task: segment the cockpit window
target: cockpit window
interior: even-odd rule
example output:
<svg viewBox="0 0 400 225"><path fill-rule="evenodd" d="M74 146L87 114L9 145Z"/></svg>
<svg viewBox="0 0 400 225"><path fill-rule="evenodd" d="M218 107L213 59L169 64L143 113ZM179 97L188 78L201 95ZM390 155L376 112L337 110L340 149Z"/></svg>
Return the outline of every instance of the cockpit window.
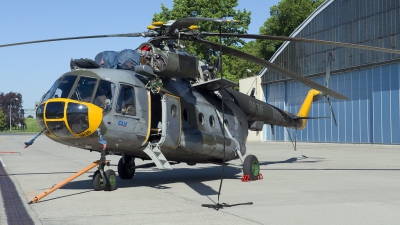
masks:
<svg viewBox="0 0 400 225"><path fill-rule="evenodd" d="M40 102L43 102L49 99L51 95L54 91L55 89L58 85L60 81L60 79L57 79L51 87L49 91L44 94Z"/></svg>
<svg viewBox="0 0 400 225"><path fill-rule="evenodd" d="M100 80L96 93L93 103L98 106L102 108L104 108L106 105L106 101L107 99L110 100L109 106L110 105L112 105L112 103L115 87L114 83L108 82L110 81Z"/></svg>
<svg viewBox="0 0 400 225"><path fill-rule="evenodd" d="M88 77L80 77L80 78L76 87L72 94L71 99L72 99L84 102L91 102L92 96L97 79Z"/></svg>
<svg viewBox="0 0 400 225"><path fill-rule="evenodd" d="M67 98L74 84L77 77L78 76L72 75L70 76L64 76L60 82L59 83L56 90L54 90L54 93L49 91L51 98Z"/></svg>
<svg viewBox="0 0 400 225"><path fill-rule="evenodd" d="M135 95L134 88L131 86L123 84L120 84L120 87L118 100L116 110L117 113L120 113L126 115L130 115L135 116L136 114L135 99Z"/></svg>

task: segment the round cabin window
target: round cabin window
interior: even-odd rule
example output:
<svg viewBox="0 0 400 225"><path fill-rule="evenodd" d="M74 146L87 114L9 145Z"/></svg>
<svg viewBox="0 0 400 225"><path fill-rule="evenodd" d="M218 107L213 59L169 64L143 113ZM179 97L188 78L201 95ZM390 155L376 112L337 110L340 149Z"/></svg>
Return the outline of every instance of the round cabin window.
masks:
<svg viewBox="0 0 400 225"><path fill-rule="evenodd" d="M202 126L204 123L204 115L201 113L199 113L199 117L198 120L199 118L199 122Z"/></svg>
<svg viewBox="0 0 400 225"><path fill-rule="evenodd" d="M229 130L229 124L226 118L224 121L224 123Z"/></svg>
<svg viewBox="0 0 400 225"><path fill-rule="evenodd" d="M215 126L215 120L213 116L211 115L209 119L210 126L213 127Z"/></svg>
<svg viewBox="0 0 400 225"><path fill-rule="evenodd" d="M171 114L174 119L177 115L178 114L176 105L172 105L171 108Z"/></svg>

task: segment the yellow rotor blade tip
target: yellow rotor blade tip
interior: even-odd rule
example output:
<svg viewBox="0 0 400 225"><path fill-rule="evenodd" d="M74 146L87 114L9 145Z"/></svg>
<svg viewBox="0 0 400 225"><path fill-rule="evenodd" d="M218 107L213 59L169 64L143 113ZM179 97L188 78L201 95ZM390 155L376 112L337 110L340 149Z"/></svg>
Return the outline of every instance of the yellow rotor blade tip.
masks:
<svg viewBox="0 0 400 225"><path fill-rule="evenodd" d="M162 26L163 24L163 22L159 21L155 22L152 22L152 25L155 26Z"/></svg>

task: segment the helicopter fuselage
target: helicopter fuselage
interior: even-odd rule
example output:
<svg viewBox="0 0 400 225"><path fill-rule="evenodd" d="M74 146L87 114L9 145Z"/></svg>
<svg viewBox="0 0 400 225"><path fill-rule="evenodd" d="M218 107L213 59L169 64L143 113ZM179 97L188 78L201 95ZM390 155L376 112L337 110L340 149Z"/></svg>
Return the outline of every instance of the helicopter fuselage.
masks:
<svg viewBox="0 0 400 225"><path fill-rule="evenodd" d="M163 79L163 83L155 94L147 88L149 78L129 70L101 69L79 69L67 73L60 77L49 91L43 98L37 110L37 116L38 122L45 134L56 142L92 151L101 151L105 148L108 153L132 156L136 158L149 159L149 156L142 150L149 144L157 145L169 161L200 163L218 161L224 158L227 161L238 158L237 149L243 156L246 151L245 145L250 122L258 121L263 123L288 126L296 126L301 120L295 120L293 115L268 104L229 88L211 92L206 90L193 88L189 79L173 78ZM87 107L86 112L81 115L70 107ZM96 102L103 90L106 102L100 103Z"/></svg>

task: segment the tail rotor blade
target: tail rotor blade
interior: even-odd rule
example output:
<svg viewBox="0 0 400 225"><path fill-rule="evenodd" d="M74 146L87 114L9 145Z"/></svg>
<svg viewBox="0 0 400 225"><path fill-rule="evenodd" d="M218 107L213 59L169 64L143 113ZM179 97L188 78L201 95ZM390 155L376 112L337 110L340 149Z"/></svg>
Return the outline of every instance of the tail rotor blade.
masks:
<svg viewBox="0 0 400 225"><path fill-rule="evenodd" d="M327 98L330 108L332 116L334 120L335 125L337 128L337 123L333 109L331 101L329 96L325 97Z"/></svg>

